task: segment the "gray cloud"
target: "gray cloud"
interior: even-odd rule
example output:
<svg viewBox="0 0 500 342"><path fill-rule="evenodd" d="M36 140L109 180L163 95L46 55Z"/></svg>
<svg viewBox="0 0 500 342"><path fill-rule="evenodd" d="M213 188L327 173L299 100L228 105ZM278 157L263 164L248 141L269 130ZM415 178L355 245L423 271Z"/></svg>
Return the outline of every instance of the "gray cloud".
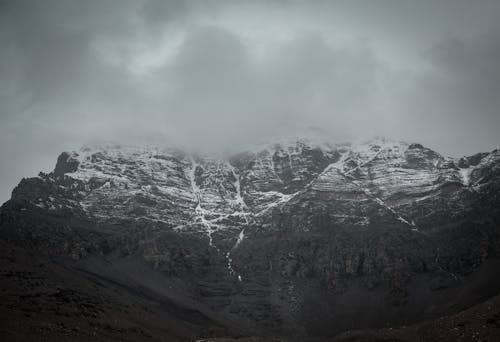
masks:
<svg viewBox="0 0 500 342"><path fill-rule="evenodd" d="M96 140L112 140L130 143L181 141L214 149L264 138L301 133L313 127L337 140L382 135L425 143L444 153L459 155L498 147L500 75L500 6L497 1L356 1L162 1L158 0L122 1L2 0L0 4L0 153L0 199L4 201L19 178L52 168L57 153Z"/></svg>
<svg viewBox="0 0 500 342"><path fill-rule="evenodd" d="M367 115L369 98L376 90L375 80L378 64L368 48L338 49L331 48L319 33L311 33L291 39L275 49L270 56L255 58L237 36L227 30L214 27L200 27L188 33L172 62L162 71L165 81L174 88L166 105L172 115L169 119L191 140L193 136L216 143L224 144L229 139L249 140L268 135L287 134L308 126L326 125L336 137L351 124L353 115L361 120ZM357 129L365 130L364 125Z"/></svg>

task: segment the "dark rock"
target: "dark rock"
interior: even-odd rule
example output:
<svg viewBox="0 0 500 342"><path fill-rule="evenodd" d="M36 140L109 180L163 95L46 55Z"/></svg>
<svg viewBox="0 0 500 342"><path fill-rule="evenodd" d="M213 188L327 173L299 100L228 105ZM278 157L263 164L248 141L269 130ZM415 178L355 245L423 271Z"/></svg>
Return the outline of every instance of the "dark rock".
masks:
<svg viewBox="0 0 500 342"><path fill-rule="evenodd" d="M418 143L414 143L410 144L408 148L411 149L424 149L423 145L422 145Z"/></svg>
<svg viewBox="0 0 500 342"><path fill-rule="evenodd" d="M67 152L62 152L64 153L61 153L57 160L56 166L54 170L54 175L58 176L62 176L66 173L68 173L75 172L78 168L79 162L75 159L76 155L71 154Z"/></svg>

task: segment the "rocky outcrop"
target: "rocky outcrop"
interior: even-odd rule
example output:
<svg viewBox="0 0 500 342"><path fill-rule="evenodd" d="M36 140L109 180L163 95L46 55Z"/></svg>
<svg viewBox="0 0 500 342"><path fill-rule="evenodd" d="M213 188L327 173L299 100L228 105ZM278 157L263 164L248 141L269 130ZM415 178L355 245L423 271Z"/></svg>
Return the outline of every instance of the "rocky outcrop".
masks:
<svg viewBox="0 0 500 342"><path fill-rule="evenodd" d="M57 162L54 171L54 175L57 176L62 176L66 173L69 173L77 171L79 164L78 160L76 159L77 155L75 154L71 154L67 152L64 152L58 157Z"/></svg>

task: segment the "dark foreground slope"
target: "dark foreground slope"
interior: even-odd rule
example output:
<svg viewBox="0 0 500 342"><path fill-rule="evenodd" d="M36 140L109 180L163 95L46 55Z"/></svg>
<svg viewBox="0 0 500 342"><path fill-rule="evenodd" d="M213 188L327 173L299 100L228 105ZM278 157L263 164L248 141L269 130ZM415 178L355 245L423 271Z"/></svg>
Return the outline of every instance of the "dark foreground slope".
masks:
<svg viewBox="0 0 500 342"><path fill-rule="evenodd" d="M358 145L315 145L302 142L268 146L223 159L190 156L178 151L108 146L61 154L54 172L23 180L0 210L2 334L8 339L58 338L117 340L188 340L213 336L272 336L300 340L326 340L348 330L404 326L457 313L487 300L500 293L500 151L459 159L446 158L420 145L380 141Z"/></svg>
<svg viewBox="0 0 500 342"><path fill-rule="evenodd" d="M432 342L477 341L493 342L500 340L500 297L496 296L480 304L456 314L442 317L407 327L367 331L351 331L341 334L329 341L336 342L368 342L372 341L389 342L417 342L421 341Z"/></svg>
<svg viewBox="0 0 500 342"><path fill-rule="evenodd" d="M500 295L490 299L485 302L453 315L445 316L406 327L396 328L389 328L377 330L367 330L349 331L342 333L335 337L327 340L331 342L398 342L441 342L472 341L495 342L500 340ZM286 342L286 340L269 337L249 337L236 339L226 338L209 338L205 342Z"/></svg>
<svg viewBox="0 0 500 342"><path fill-rule="evenodd" d="M190 341L199 336L228 335L231 331L187 305L181 306L132 282L125 281L117 283L88 272L82 271L66 264L49 260L25 249L9 246L3 241L0 246L0 322L0 340L5 341L148 341L152 340L171 341Z"/></svg>

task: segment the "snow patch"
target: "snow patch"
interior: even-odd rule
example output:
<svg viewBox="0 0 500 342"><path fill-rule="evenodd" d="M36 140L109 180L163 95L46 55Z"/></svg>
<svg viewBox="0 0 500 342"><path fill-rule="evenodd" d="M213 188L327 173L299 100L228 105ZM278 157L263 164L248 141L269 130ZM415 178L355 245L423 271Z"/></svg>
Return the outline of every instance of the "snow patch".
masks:
<svg viewBox="0 0 500 342"><path fill-rule="evenodd" d="M465 186L469 186L470 184L471 176L472 172L474 169L473 167L469 167L467 168L463 168L459 169L459 174L462 180L462 182Z"/></svg>
<svg viewBox="0 0 500 342"><path fill-rule="evenodd" d="M247 208L247 206L241 194L241 185L240 178L239 174L237 174L234 167L228 162L226 164L230 170L235 180L234 185L234 186L236 190L236 203L242 208Z"/></svg>

